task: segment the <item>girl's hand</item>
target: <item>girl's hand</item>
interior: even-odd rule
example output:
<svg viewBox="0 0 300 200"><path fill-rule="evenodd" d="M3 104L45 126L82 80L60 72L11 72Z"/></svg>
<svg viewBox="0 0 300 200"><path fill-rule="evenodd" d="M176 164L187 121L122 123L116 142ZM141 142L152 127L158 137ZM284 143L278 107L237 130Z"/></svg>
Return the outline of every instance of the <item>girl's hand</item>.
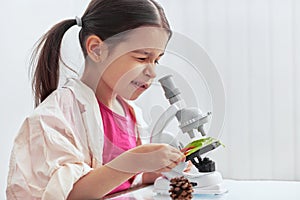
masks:
<svg viewBox="0 0 300 200"><path fill-rule="evenodd" d="M190 172L193 165L191 161L189 159L187 166L184 170L184 172Z"/></svg>
<svg viewBox="0 0 300 200"><path fill-rule="evenodd" d="M130 150L122 154L107 164L107 166L121 171L130 173L149 172L157 172L157 173L170 171L173 168L186 159L183 153L177 149L167 144L157 144L153 143L149 144L141 145Z"/></svg>
<svg viewBox="0 0 300 200"><path fill-rule="evenodd" d="M145 184L153 184L157 178L162 176L162 174L161 173L151 172L146 172L142 174L142 183Z"/></svg>
<svg viewBox="0 0 300 200"><path fill-rule="evenodd" d="M156 172L160 173L161 172L165 172L169 171L176 166L181 162L185 161L185 157L183 153L177 149L167 144L159 144L151 143L153 144L148 144L142 145L131 150L131 152L143 154L144 156L143 160L144 160L143 168L147 171Z"/></svg>

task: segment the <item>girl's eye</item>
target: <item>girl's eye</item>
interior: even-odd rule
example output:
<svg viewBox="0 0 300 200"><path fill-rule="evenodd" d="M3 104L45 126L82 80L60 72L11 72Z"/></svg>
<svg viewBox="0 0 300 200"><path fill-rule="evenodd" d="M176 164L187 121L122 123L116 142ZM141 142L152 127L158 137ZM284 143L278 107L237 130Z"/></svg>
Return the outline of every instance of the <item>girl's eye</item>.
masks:
<svg viewBox="0 0 300 200"><path fill-rule="evenodd" d="M148 58L136 58L141 61L144 61Z"/></svg>
<svg viewBox="0 0 300 200"><path fill-rule="evenodd" d="M148 59L147 58L136 58L140 61L144 61ZM155 64L159 64L159 61L157 60L154 61Z"/></svg>

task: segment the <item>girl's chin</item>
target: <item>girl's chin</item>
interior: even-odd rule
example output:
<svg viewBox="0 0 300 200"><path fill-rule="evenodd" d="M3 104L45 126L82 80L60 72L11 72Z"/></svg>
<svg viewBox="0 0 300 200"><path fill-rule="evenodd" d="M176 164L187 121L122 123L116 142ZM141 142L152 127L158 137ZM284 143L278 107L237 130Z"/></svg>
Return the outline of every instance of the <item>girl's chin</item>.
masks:
<svg viewBox="0 0 300 200"><path fill-rule="evenodd" d="M135 100L142 94L147 90L147 88L137 87L129 87L131 88L127 88L127 90L123 90L123 91L118 93L118 95L122 96L124 99L131 100Z"/></svg>
<svg viewBox="0 0 300 200"><path fill-rule="evenodd" d="M126 99L131 100L136 100L142 93L143 95L144 89L143 91L139 90L137 90L133 92L132 95L125 97Z"/></svg>
<svg viewBox="0 0 300 200"><path fill-rule="evenodd" d="M131 96L130 96L129 100L135 100L143 93L135 93Z"/></svg>

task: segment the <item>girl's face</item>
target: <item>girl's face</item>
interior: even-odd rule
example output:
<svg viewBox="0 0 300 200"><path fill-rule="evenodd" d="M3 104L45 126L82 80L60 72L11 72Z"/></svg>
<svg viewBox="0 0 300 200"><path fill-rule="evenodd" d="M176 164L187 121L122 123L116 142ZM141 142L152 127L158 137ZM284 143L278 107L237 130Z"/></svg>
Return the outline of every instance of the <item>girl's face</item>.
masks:
<svg viewBox="0 0 300 200"><path fill-rule="evenodd" d="M153 32L149 35L139 34L132 37L125 43L118 46L114 51L121 51L125 49L123 48L131 42L140 43L135 47L149 46L147 43L151 42L151 46L156 48L139 48L135 49L132 45L130 47L134 49L118 57L106 68L101 77L98 87L98 91L102 91L103 96L105 90L105 94L112 96L119 95L126 99L130 100L134 100L140 96L143 92L149 88L153 80L156 76L155 69L158 62L163 55L168 39L168 34L164 32L164 34L154 33ZM143 38L147 36L147 39ZM135 41L129 41L133 39Z"/></svg>

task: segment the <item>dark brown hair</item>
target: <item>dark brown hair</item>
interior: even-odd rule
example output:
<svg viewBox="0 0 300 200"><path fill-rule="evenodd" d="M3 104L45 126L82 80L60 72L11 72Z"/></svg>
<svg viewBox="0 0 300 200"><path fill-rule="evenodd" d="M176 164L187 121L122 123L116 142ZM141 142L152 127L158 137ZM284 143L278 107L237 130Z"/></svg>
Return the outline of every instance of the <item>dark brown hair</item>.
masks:
<svg viewBox="0 0 300 200"><path fill-rule="evenodd" d="M119 33L142 26L156 26L166 29L171 33L170 27L163 10L161 6L153 0L92 0L86 10L81 19L82 21L82 27L79 33L80 44L85 57L87 56L87 52L85 48L85 42L88 36L95 34L104 41L105 40ZM34 70L32 85L35 98L35 106L37 106L58 87L59 81L59 64L61 60L61 56L60 52L62 39L65 33L68 29L76 24L76 19L69 19L61 22L52 27L40 40L32 55L31 63Z"/></svg>

